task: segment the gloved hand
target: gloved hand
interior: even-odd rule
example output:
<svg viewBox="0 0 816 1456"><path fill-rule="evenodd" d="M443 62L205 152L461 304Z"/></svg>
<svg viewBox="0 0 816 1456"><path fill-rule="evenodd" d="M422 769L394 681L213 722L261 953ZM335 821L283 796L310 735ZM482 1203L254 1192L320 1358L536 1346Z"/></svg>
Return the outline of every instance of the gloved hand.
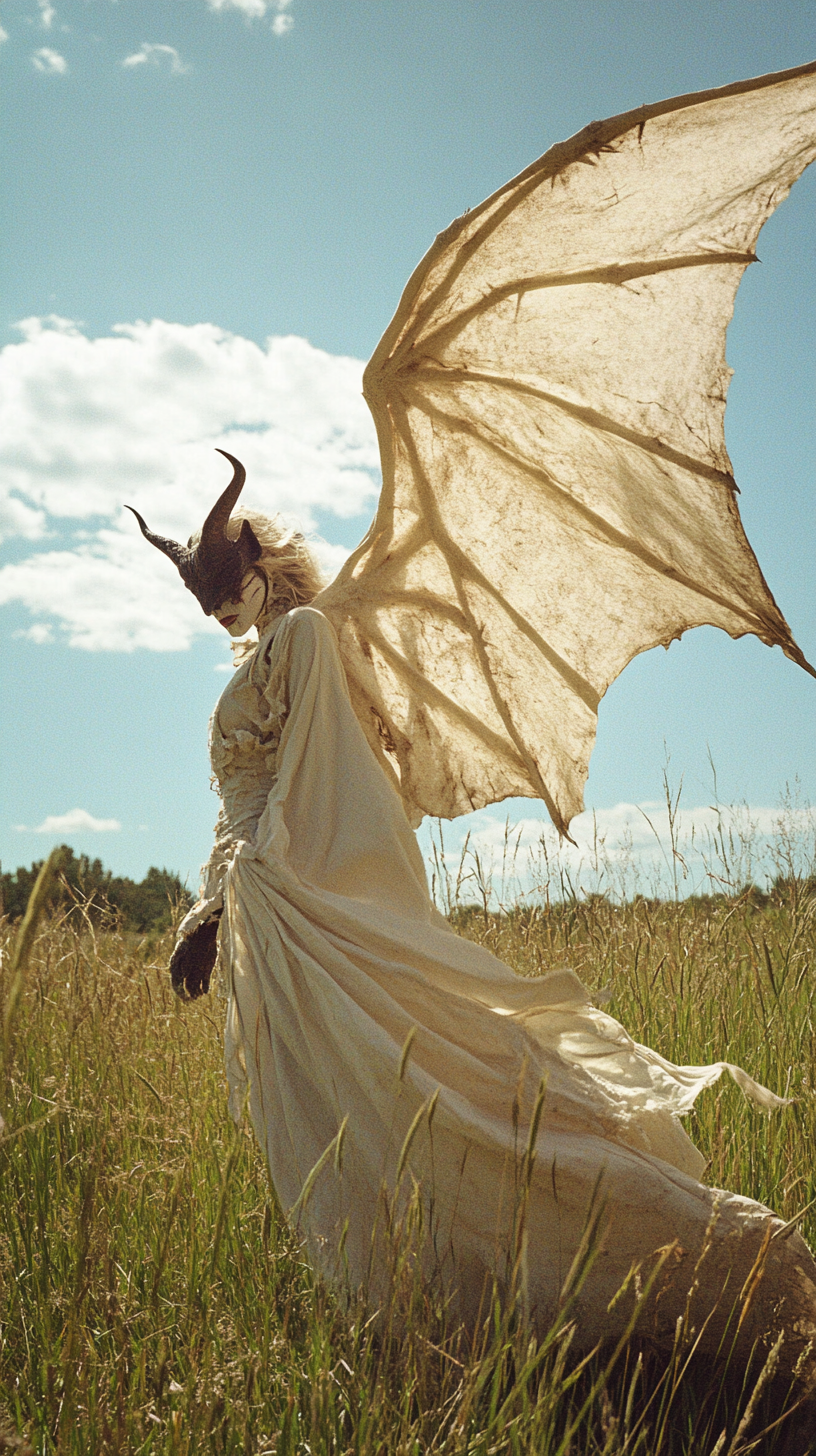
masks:
<svg viewBox="0 0 816 1456"><path fill-rule="evenodd" d="M173 952L170 962L171 983L174 991L183 1000L198 998L209 990L211 976L217 955L217 935L220 916L219 912L201 924L187 936L178 942Z"/></svg>

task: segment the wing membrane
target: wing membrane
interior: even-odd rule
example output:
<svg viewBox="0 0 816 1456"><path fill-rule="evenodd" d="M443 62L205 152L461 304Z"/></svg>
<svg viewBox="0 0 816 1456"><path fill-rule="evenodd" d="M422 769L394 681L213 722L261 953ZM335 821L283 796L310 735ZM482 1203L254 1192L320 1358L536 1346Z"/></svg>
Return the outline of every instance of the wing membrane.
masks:
<svg viewBox="0 0 816 1456"><path fill-rule="evenodd" d="M373 746L396 779L410 816L453 816L515 794L542 798L562 832L581 808L600 696L634 655L700 624L717 625L736 637L750 631L808 667L764 580L741 526L723 428L728 381L724 339L740 277L753 258L759 229L816 152L816 64L715 91L668 101L593 125L550 152L439 236L409 282L396 314L366 370L364 391L377 425L383 468L383 493L372 530L319 602L337 628L355 707Z"/></svg>

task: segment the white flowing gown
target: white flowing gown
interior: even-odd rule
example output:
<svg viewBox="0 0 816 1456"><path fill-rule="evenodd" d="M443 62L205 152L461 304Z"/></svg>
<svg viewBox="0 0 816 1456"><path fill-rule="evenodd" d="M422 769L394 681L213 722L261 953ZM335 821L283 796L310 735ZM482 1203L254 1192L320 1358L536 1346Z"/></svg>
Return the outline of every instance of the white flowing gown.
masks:
<svg viewBox="0 0 816 1456"><path fill-rule="evenodd" d="M333 629L319 611L303 606L276 620L222 694L211 723L212 764L224 803L202 897L181 928L184 935L222 904L221 955L228 983L226 1057L232 1115L248 1107L281 1205L297 1216L315 1264L326 1276L384 1299L389 1275L385 1208L398 1208L410 1188L418 1191L427 1230L421 1257L444 1279L466 1321L474 1322L484 1290L506 1279L518 1208L519 1169L539 1088L546 1086L525 1218L523 1282L530 1315L540 1329L552 1315L600 1181L602 1250L578 1304L580 1345L620 1332L631 1312L633 1293L606 1308L634 1264L673 1244L643 1331L648 1338L670 1340L709 1229L706 1275L695 1299L713 1304L725 1286L729 1309L748 1276L767 1230L782 1226L761 1204L701 1185L703 1159L677 1120L727 1064L679 1068L632 1040L619 1023L594 1006L577 976L565 968L537 978L520 977L483 948L455 934L430 901L421 853L396 793L380 768L351 707ZM744 1327L749 1341L785 1322L792 1357L816 1334L816 1267L798 1233L771 1242L764 1277ZM767 1107L780 1103L738 1068L728 1067L745 1091ZM333 1144L333 1150L302 1196L309 1174Z"/></svg>

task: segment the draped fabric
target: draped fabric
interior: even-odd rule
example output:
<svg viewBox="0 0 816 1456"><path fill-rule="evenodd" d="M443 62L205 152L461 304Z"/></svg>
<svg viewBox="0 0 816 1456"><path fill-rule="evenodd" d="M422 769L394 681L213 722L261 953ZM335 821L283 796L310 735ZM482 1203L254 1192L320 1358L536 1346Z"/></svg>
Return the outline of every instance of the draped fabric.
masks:
<svg viewBox="0 0 816 1456"><path fill-rule="evenodd" d="M366 369L364 391L377 425L383 473L381 502L372 529L318 603L335 626L354 704L371 745L398 784L412 824L426 814L452 817L513 795L541 798L561 831L581 808L601 696L634 655L705 623L739 636L750 632L808 667L764 579L741 525L723 425L728 382L725 341L740 278L755 256L760 228L816 153L816 65L650 105L590 126L544 156L440 234L409 280L394 318Z"/></svg>
<svg viewBox="0 0 816 1456"><path fill-rule="evenodd" d="M213 717L210 746L224 807L205 898L182 926L182 934L223 902L222 959L229 985L226 1050L231 1109L239 1118L246 1101L281 1204L298 1219L317 1267L330 1277L384 1299L389 1259L381 1220L417 1187L427 1235L421 1253L428 1273L443 1279L463 1317L473 1321L486 1285L505 1279L518 1209L519 1164L528 1141L536 1154L526 1211L525 1287L533 1320L552 1316L600 1178L605 1245L579 1307L583 1343L620 1330L632 1308L628 1298L606 1309L633 1264L676 1242L648 1333L660 1339L673 1329L717 1203L704 1299L742 1286L773 1215L756 1203L701 1186L702 1159L677 1119L724 1066L678 1067L632 1041L620 1024L596 1006L575 974L565 967L540 978L521 978L481 947L454 934L430 901L422 858L397 794L375 760L351 705L333 630L319 610L299 608L275 622L225 690ZM745 1338L773 1329L780 1310L799 1321L796 1351L816 1329L816 1267L796 1234L776 1243ZM733 1068L744 1089L765 1107L780 1101ZM543 1086L538 1133L529 1127Z"/></svg>

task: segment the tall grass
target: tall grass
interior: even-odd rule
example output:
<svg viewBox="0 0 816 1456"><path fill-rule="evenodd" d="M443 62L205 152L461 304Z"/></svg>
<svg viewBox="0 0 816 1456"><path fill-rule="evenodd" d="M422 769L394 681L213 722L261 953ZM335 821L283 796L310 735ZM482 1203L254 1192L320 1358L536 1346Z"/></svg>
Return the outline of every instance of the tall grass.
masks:
<svg viewBox="0 0 816 1456"><path fill-rule="evenodd" d="M494 1310L476 1351L459 1339L430 1291L415 1290L409 1321L374 1321L363 1307L344 1308L312 1275L295 1237L280 1215L252 1134L227 1118L221 1063L221 1006L216 996L182 1007L172 998L166 972L172 938L142 939L75 913L42 924L14 993L14 1029L3 1069L0 1145L0 1451L87 1453L330 1453L576 1453L705 1456L781 1451L785 1424L761 1434L782 1412L777 1398L753 1397L759 1366L743 1390L683 1376L688 1351L681 1340L668 1372L650 1368L632 1346L582 1364L571 1352L568 1317L536 1346L512 1310ZM726 1057L795 1101L772 1118L754 1111L730 1084L704 1094L689 1129L709 1160L707 1180L769 1203L816 1240L815 1098L813 1094L815 901L795 877L769 899L747 893L709 901L611 901L599 896L499 910L454 899L450 909L459 931L485 944L526 975L569 962L590 987L611 989L611 1009L635 1036L680 1062L697 1063ZM8 953L0 993L5 1006L12 988ZM789 1450L811 1450L804 1434Z"/></svg>

